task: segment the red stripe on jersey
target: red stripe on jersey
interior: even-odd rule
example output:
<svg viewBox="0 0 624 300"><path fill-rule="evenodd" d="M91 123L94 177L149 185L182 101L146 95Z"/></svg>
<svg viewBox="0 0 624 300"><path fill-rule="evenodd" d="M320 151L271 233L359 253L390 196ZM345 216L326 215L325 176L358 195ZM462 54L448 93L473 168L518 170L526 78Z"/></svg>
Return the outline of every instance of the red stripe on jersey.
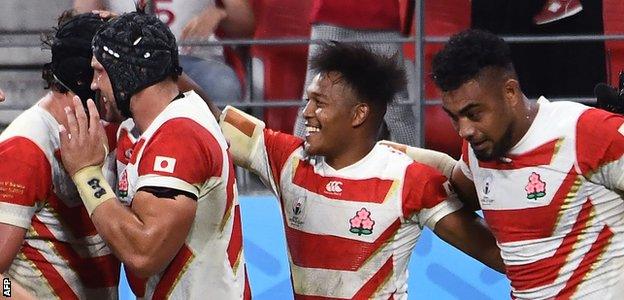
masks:
<svg viewBox="0 0 624 300"><path fill-rule="evenodd" d="M296 168L293 183L311 192L331 199L354 202L383 203L394 181L375 178L356 180L334 177L327 177L314 173L314 166L306 161L301 160Z"/></svg>
<svg viewBox="0 0 624 300"><path fill-rule="evenodd" d="M287 242L292 262L299 267L308 268L317 268L331 270L335 270L356 271L375 253L389 241L395 234L400 226L400 222L397 218L374 242L371 243L340 237L328 235L307 233L285 225Z"/></svg>
<svg viewBox="0 0 624 300"><path fill-rule="evenodd" d="M67 243L58 241L50 230L35 216L32 223L33 228L40 237L50 237L48 241L50 242L52 247L58 255L64 259L81 280L81 284L89 288L97 288L116 287L119 281L120 262L111 254L97 257L82 257Z"/></svg>
<svg viewBox="0 0 624 300"><path fill-rule="evenodd" d="M609 228L609 227L605 225L599 234L596 240L592 245L589 251L583 258L580 264L575 270L563 289L557 296L556 299L570 299L576 291L581 282L585 281L585 276L589 273L594 265L599 259L599 258L610 243L610 241L614 234Z"/></svg>
<svg viewBox="0 0 624 300"><path fill-rule="evenodd" d="M37 269L41 272L43 277L48 283L58 298L62 299L78 299L78 296L74 292L69 285L53 266L45 258L40 252L29 245L30 244L25 243L22 248L21 251L29 261L30 260L34 264Z"/></svg>
<svg viewBox="0 0 624 300"><path fill-rule="evenodd" d="M152 299L164 299L168 298L169 294L173 289L174 285L186 270L186 268L195 255L192 252L185 243L178 252L172 261L165 270L156 287Z"/></svg>
<svg viewBox="0 0 624 300"><path fill-rule="evenodd" d="M368 280L366 284L354 295L353 299L370 299L373 294L380 289L383 284L388 281L393 272L393 257L391 256L377 272L372 278Z"/></svg>
<svg viewBox="0 0 624 300"><path fill-rule="evenodd" d="M242 233L240 210L239 205L234 206L234 216L232 232L230 238L227 250L228 260L229 258L230 266L235 270L236 266L242 253L243 242Z"/></svg>
<svg viewBox="0 0 624 300"><path fill-rule="evenodd" d="M576 130L576 143L577 159L582 173L586 175L596 171L604 165L619 159L624 155L624 135L618 130L624 124L624 116L614 114L598 109L588 109L578 119Z"/></svg>
<svg viewBox="0 0 624 300"><path fill-rule="evenodd" d="M509 155L510 162L503 162L499 160L490 161L486 162L482 161L478 161L479 167L483 168L501 170L512 170L529 167L533 167L543 165L550 165L552 159L557 152L560 144L560 139L554 139L532 150L519 155Z"/></svg>
<svg viewBox="0 0 624 300"><path fill-rule="evenodd" d="M143 147L145 143L145 139L144 138L140 138L134 145L132 148L132 152L129 163L132 164L136 164L136 161L138 157L138 155Z"/></svg>
<svg viewBox="0 0 624 300"><path fill-rule="evenodd" d="M148 278L142 278L135 275L134 274L125 264L124 268L128 282L129 285L132 291L137 297L141 298L145 296L145 294L147 283Z"/></svg>
<svg viewBox="0 0 624 300"><path fill-rule="evenodd" d="M231 153L227 150L228 160L228 178L226 184L226 204L220 228L222 232L232 212L231 208L234 202L234 189L236 182L234 167L232 163Z"/></svg>
<svg viewBox="0 0 624 300"><path fill-rule="evenodd" d="M303 140L295 136L274 131L270 129L264 129L264 141L272 176L276 184L280 187L281 172L289 156L297 149L303 145Z"/></svg>
<svg viewBox="0 0 624 300"><path fill-rule="evenodd" d="M0 159L3 165L0 169L0 202L8 203L25 206L34 206L36 202L46 199L51 188L52 184L50 163L42 150L32 141L24 137L12 137L0 143Z"/></svg>
<svg viewBox="0 0 624 300"><path fill-rule="evenodd" d="M245 275L244 273L245 279L245 284L243 294L243 300L250 300L252 299L251 290L249 282L247 273L246 266L244 268Z"/></svg>
<svg viewBox="0 0 624 300"><path fill-rule="evenodd" d="M113 123L107 123L104 127L107 138L109 151L111 151L116 148L117 144L117 141L116 134L118 130L119 126L119 124Z"/></svg>
<svg viewBox="0 0 624 300"><path fill-rule="evenodd" d="M373 294L378 291L381 286L389 279L393 272L393 257L391 256L381 267L360 289L351 299L370 299ZM295 293L295 299L300 300L317 300L334 299L338 299L334 297L315 296L303 295ZM393 294L388 298L393 300Z"/></svg>
<svg viewBox="0 0 624 300"><path fill-rule="evenodd" d="M511 285L517 290L522 291L552 284L559 275L561 269L567 261L569 255L578 241L581 234L591 219L591 215L593 207L589 197L582 207L570 232L564 237L560 246L551 257L541 259L532 263L521 265L506 265L506 274L511 281ZM534 215L525 213L524 214L526 221L526 215Z"/></svg>
<svg viewBox="0 0 624 300"><path fill-rule="evenodd" d="M149 139L141 156L138 168L138 175L154 174L164 176L176 177L190 184L200 184L212 177L221 177L223 164L223 149L211 132L200 124L189 118L174 118L163 123ZM171 167L170 171L165 171L166 167L156 170L155 164L159 156L169 158L173 160L175 164Z"/></svg>
<svg viewBox="0 0 624 300"><path fill-rule="evenodd" d="M86 209L82 203L78 206L69 208L52 190L48 199L49 206L59 215L59 219L63 225L63 227L71 232L76 238L81 238L98 234L92 222Z"/></svg>
<svg viewBox="0 0 624 300"><path fill-rule="evenodd" d="M469 166L470 165L469 162L468 142L464 140L462 140L461 158L464 162L465 164Z"/></svg>
<svg viewBox="0 0 624 300"><path fill-rule="evenodd" d="M448 197L443 185L448 179L434 168L413 161L407 168L405 174L402 195L402 208L404 217L409 217L424 208L431 208L442 202Z"/></svg>
<svg viewBox="0 0 624 300"><path fill-rule="evenodd" d="M505 210L493 210L483 209L484 216L498 242L502 243L544 238L552 236L555 227L563 205L569 194L574 188L577 176L576 172L572 168L562 182L549 205L540 207ZM531 221L527 222L527 216L531 216Z"/></svg>

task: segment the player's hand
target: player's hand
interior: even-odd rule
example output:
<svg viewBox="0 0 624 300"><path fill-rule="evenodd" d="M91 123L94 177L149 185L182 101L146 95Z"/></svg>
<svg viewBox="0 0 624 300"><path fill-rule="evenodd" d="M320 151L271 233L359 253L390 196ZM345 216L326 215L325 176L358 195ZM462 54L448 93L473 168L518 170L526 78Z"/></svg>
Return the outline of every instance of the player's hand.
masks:
<svg viewBox="0 0 624 300"><path fill-rule="evenodd" d="M0 89L0 102L3 102L5 100L5 96L4 92Z"/></svg>
<svg viewBox="0 0 624 300"><path fill-rule="evenodd" d="M73 101L73 107L65 107L68 129L61 125L59 134L61 143L61 149L60 149L63 165L70 176L72 176L81 169L85 167L102 165L105 157L108 153L108 147L107 138L95 104L90 98L87 102L89 116L86 115L81 101L78 96L74 96Z"/></svg>

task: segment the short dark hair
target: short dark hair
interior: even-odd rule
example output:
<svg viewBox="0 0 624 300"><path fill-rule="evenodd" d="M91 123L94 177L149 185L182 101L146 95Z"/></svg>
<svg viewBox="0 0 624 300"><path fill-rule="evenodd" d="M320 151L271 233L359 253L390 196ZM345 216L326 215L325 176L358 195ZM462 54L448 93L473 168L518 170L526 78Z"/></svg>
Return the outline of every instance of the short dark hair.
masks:
<svg viewBox="0 0 624 300"><path fill-rule="evenodd" d="M363 101L383 109L391 102L396 93L405 88L406 80L404 71L393 57L388 57L380 55L374 53L368 48L358 44L352 44L333 42L321 44L319 49L312 55L310 65L313 71L320 73L336 72L340 73L342 78Z"/></svg>
<svg viewBox="0 0 624 300"><path fill-rule="evenodd" d="M487 31L470 29L453 35L442 50L435 55L432 65L433 74L433 78L437 86L443 91L451 91L456 89L466 82L477 77L483 69L491 67L510 72L515 73L511 57L511 52L509 47L503 39Z"/></svg>

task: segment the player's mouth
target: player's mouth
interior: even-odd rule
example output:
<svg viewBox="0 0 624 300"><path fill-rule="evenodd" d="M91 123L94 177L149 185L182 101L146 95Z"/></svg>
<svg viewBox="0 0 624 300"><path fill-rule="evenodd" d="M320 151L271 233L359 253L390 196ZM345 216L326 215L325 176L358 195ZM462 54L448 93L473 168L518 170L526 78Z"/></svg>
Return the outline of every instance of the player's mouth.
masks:
<svg viewBox="0 0 624 300"><path fill-rule="evenodd" d="M487 146L487 140L481 140L483 141L476 142L472 142L470 143L473 149L473 150L478 151L486 150L485 149Z"/></svg>
<svg viewBox="0 0 624 300"><path fill-rule="evenodd" d="M314 126L313 126L306 124L305 130L306 130L305 136L307 137L320 132L320 127Z"/></svg>

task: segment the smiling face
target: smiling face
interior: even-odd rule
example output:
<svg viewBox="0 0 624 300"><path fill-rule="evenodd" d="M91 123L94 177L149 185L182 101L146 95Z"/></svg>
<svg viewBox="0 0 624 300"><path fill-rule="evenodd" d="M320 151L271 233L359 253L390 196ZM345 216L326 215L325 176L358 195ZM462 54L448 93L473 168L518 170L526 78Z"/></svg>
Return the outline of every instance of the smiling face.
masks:
<svg viewBox="0 0 624 300"><path fill-rule="evenodd" d="M94 73L93 79L91 83L91 89L95 91L98 99L94 99L98 107L98 111L102 119L111 122L118 123L124 120L116 104L112 87L108 74L101 63L93 56L91 63Z"/></svg>
<svg viewBox="0 0 624 300"><path fill-rule="evenodd" d="M463 139L469 142L475 154L479 160L486 161L496 159L502 156L513 146L511 142L515 126L514 110L512 106L513 102L509 100L511 96L508 92L514 93L514 87L505 82L501 85L500 81L479 78L467 81L455 90L443 93L442 100L444 109L451 118L455 129Z"/></svg>
<svg viewBox="0 0 624 300"><path fill-rule="evenodd" d="M317 75L307 89L308 101L303 112L303 116L305 119L306 133L305 138L305 148L308 154L313 155L321 155L331 157L336 156L340 153L344 152L353 136L351 133L354 127L353 123L356 106L365 104L357 102L353 92L341 78L340 74L335 72Z"/></svg>

